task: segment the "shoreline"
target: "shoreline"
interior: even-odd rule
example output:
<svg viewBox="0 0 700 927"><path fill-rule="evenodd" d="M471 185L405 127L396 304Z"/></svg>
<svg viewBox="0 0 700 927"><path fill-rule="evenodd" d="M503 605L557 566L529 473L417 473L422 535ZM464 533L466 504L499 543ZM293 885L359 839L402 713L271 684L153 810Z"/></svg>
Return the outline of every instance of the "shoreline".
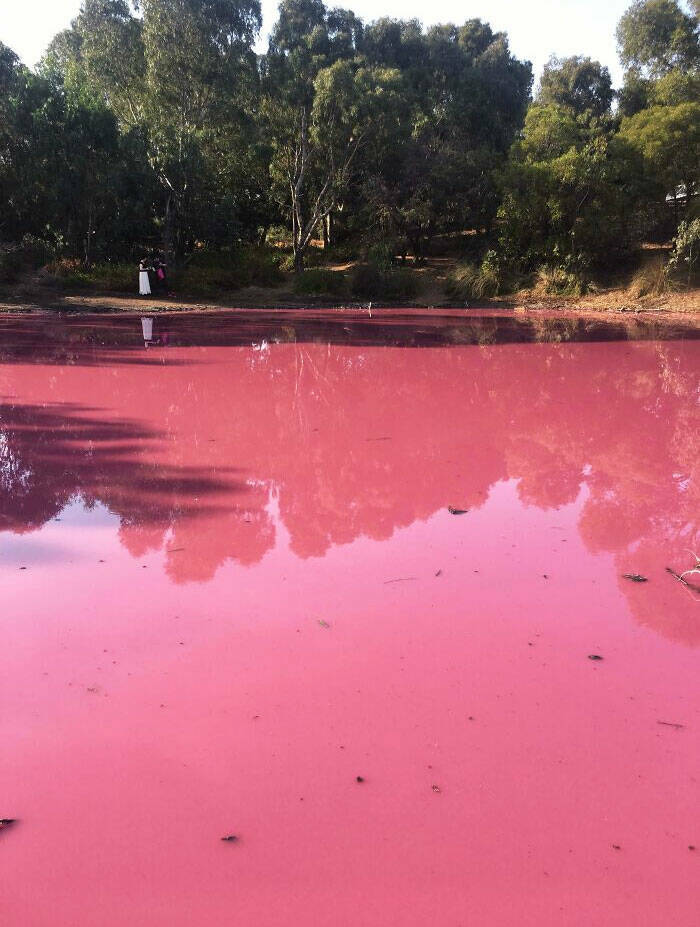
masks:
<svg viewBox="0 0 700 927"><path fill-rule="evenodd" d="M399 315L425 319L451 318L463 320L479 316L506 317L576 318L616 322L641 318L660 324L681 325L700 330L700 290L685 293L623 302L613 297L606 301L605 294L576 298L546 298L517 294L511 298L486 299L473 306L463 307L450 302L422 305L419 300L409 302L351 303L314 297L301 299L282 292L276 300L270 292L241 292L232 300L176 299L144 299L126 296L34 293L30 298L0 296L0 315L94 317L154 314L159 316L245 314L286 317L291 314L296 318L332 317L371 319L391 318Z"/></svg>

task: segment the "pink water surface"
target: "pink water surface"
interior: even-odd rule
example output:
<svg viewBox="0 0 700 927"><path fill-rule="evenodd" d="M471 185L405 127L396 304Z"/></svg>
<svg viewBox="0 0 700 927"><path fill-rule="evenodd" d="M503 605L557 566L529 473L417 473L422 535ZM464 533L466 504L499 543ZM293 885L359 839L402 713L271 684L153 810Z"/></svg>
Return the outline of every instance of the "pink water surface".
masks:
<svg viewBox="0 0 700 927"><path fill-rule="evenodd" d="M698 342L670 341L398 347L316 340L149 347L94 343L52 353L50 336L38 321L32 351L7 352L0 372L0 815L19 822L0 831L0 921L4 927L178 927L188 925L359 927L696 927L700 922L700 589L683 586L665 569L688 570L699 542Z"/></svg>

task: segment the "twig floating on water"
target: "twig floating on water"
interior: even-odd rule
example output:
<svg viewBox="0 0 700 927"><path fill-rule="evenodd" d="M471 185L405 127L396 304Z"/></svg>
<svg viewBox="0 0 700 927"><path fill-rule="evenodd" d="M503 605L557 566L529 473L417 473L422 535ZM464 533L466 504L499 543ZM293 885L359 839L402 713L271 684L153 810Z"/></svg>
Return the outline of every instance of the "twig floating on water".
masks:
<svg viewBox="0 0 700 927"><path fill-rule="evenodd" d="M379 437L372 437L364 439L368 442L382 441L386 441L391 440L391 436L383 436Z"/></svg>
<svg viewBox="0 0 700 927"><path fill-rule="evenodd" d="M228 835L221 838L221 840L225 842L236 842L238 839L237 835Z"/></svg>
<svg viewBox="0 0 700 927"><path fill-rule="evenodd" d="M689 585L686 580L682 578L682 576L676 572L671 568L667 566L665 569L671 576L680 582L685 586Z"/></svg>
<svg viewBox="0 0 700 927"><path fill-rule="evenodd" d="M640 574L632 573L625 573L622 577L637 583L643 583L648 581L648 579Z"/></svg>
<svg viewBox="0 0 700 927"><path fill-rule="evenodd" d="M401 578L397 578L384 581L384 584L388 584L401 582L408 581L413 581L417 580L417 577L405 577Z"/></svg>
<svg viewBox="0 0 700 927"><path fill-rule="evenodd" d="M600 655L596 654L590 654L589 656L588 654L588 659L594 661L602 661L603 659L604 658Z"/></svg>
<svg viewBox="0 0 700 927"><path fill-rule="evenodd" d="M667 722L662 720L657 720L657 724L671 727L677 729L684 729L685 725L678 723L671 722Z"/></svg>
<svg viewBox="0 0 700 927"><path fill-rule="evenodd" d="M434 573L435 577L438 577L442 575L442 571L443 570L439 569Z"/></svg>
<svg viewBox="0 0 700 927"><path fill-rule="evenodd" d="M456 508L452 506L448 506L448 512L453 515L460 515L467 514L469 510L467 509L462 509Z"/></svg>

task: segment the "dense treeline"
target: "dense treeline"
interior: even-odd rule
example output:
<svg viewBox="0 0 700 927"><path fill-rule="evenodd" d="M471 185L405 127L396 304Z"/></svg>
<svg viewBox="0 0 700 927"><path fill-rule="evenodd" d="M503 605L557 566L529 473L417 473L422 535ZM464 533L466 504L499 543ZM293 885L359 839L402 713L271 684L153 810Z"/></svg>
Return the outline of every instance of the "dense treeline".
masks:
<svg viewBox="0 0 700 927"><path fill-rule="evenodd" d="M615 93L608 69L585 57L549 61L534 97L531 65L512 56L507 38L479 20L424 29L417 21L380 20L365 24L351 11L327 8L321 0L282 0L266 54L256 55L252 48L261 23L259 0L87 0L70 28L55 37L35 73L24 67L9 48L0 46L0 243L41 255L69 256L85 262L131 259L143 248L161 247L179 260L197 249L230 253L243 243L257 244L286 228L296 270L301 270L313 240L344 242L383 261L409 253L420 262L437 238L454 235L478 255L482 279L504 267L525 272L544 265L573 276L624 257L651 229L691 216L700 178L700 48L697 0L688 13L674 0L636 0L618 25L618 44L626 72L623 89ZM677 190L684 212L667 207L667 195ZM694 238L684 226L692 255Z"/></svg>

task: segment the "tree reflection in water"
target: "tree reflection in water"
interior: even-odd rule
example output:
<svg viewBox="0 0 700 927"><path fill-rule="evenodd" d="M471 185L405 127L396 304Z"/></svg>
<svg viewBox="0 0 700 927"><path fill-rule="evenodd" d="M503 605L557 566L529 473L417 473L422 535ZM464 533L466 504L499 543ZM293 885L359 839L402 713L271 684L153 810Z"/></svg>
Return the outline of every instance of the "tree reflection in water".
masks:
<svg viewBox="0 0 700 927"><path fill-rule="evenodd" d="M121 542L135 557L153 549L186 550L186 557L166 553L167 571L175 582L207 581L226 560L255 565L276 543L276 525L268 504L273 497L297 557L322 557L331 545L348 544L360 536L381 540L453 503L472 510L482 507L496 482L515 479L521 504L550 510L575 502L580 506L579 531L589 552L612 552L618 575L632 568L654 580L642 586L619 580L636 619L685 644L700 644L700 614L691 596L664 571L688 566L687 548L697 548L696 512L700 511L697 347L682 341L615 342L499 344L492 322L470 332L472 345L454 324L441 332L441 346L416 348L296 340L294 328L272 345L265 336L239 345L151 348L146 361L119 343L104 348L83 338L71 361L35 336L32 350L6 352L0 383L0 530L20 533L38 529L78 497L86 507L98 501L119 517Z"/></svg>

